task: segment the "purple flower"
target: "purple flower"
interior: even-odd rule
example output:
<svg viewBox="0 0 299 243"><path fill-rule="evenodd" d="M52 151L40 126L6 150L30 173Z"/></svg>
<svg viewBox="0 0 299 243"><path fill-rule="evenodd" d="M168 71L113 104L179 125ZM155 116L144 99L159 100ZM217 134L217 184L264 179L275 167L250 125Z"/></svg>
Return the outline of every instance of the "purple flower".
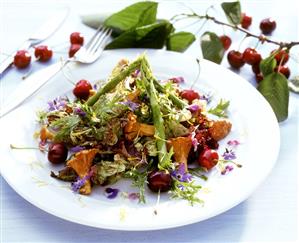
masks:
<svg viewBox="0 0 299 243"><path fill-rule="evenodd" d="M240 145L240 142L237 140L230 140L226 143L230 146L235 146Z"/></svg>
<svg viewBox="0 0 299 243"><path fill-rule="evenodd" d="M91 177L87 175L82 178L78 178L77 181L73 182L71 185L72 189L74 192L78 192L83 185L84 187L85 182Z"/></svg>
<svg viewBox="0 0 299 243"><path fill-rule="evenodd" d="M75 107L74 109L74 113L79 115L80 116L84 117L85 115L86 117L86 112L85 112L79 107Z"/></svg>
<svg viewBox="0 0 299 243"><path fill-rule="evenodd" d="M94 84L93 87L94 90L97 90L98 89L98 85L96 84Z"/></svg>
<svg viewBox="0 0 299 243"><path fill-rule="evenodd" d="M79 146L73 146L75 147L71 147L69 150L70 152L75 153L79 152L85 149L85 147Z"/></svg>
<svg viewBox="0 0 299 243"><path fill-rule="evenodd" d="M84 187L85 182L89 179L91 178L91 177L94 173L94 172L92 169L87 175L82 178L78 177L77 181L73 182L72 181L71 187L74 192L78 192L83 185Z"/></svg>
<svg viewBox="0 0 299 243"><path fill-rule="evenodd" d="M139 69L135 70L135 72L131 75L134 77L138 77L139 73L140 75L140 70Z"/></svg>
<svg viewBox="0 0 299 243"><path fill-rule="evenodd" d="M185 83L185 81L183 77L174 77L170 79L171 81L177 84L184 83Z"/></svg>
<svg viewBox="0 0 299 243"><path fill-rule="evenodd" d="M200 95L200 99L202 100L206 100L207 104L208 103L210 102L212 97L211 93L207 93L207 94Z"/></svg>
<svg viewBox="0 0 299 243"><path fill-rule="evenodd" d="M64 109L67 103L67 99L63 97L59 97L55 98L53 101L49 101L47 102L48 104L48 111L52 111L59 110Z"/></svg>
<svg viewBox="0 0 299 243"><path fill-rule="evenodd" d="M113 188L106 188L105 190L105 194L108 199L112 199L116 198L119 192L119 189Z"/></svg>
<svg viewBox="0 0 299 243"><path fill-rule="evenodd" d="M128 197L130 200L135 200L139 199L139 193L132 192L134 193L130 193L129 192Z"/></svg>
<svg viewBox="0 0 299 243"><path fill-rule="evenodd" d="M222 156L225 160L232 160L236 159L236 156L234 151L232 150L228 150L226 147L226 149Z"/></svg>
<svg viewBox="0 0 299 243"><path fill-rule="evenodd" d="M196 112L200 109L199 105L195 104L192 104L187 107L187 108L191 113L195 113Z"/></svg>
<svg viewBox="0 0 299 243"><path fill-rule="evenodd" d="M177 169L172 171L171 174L171 176L178 180L178 181L183 182L190 182L192 179L192 175L186 172L185 165L184 163L180 163Z"/></svg>
<svg viewBox="0 0 299 243"><path fill-rule="evenodd" d="M223 171L221 171L221 174L224 175L228 173L234 169L234 167L230 165L226 165Z"/></svg>
<svg viewBox="0 0 299 243"><path fill-rule="evenodd" d="M119 103L126 106L133 111L134 111L139 108L140 104L133 102L129 100L122 102Z"/></svg>

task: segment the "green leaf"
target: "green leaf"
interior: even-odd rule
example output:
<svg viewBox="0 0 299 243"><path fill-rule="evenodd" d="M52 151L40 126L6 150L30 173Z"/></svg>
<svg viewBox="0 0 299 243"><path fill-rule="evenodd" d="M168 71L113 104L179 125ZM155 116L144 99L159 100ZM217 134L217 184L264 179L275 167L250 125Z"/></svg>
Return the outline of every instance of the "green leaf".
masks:
<svg viewBox="0 0 299 243"><path fill-rule="evenodd" d="M106 49L129 48L154 48L158 49L163 47L169 34L173 31L173 26L167 20L163 20L152 24L148 25L129 30L117 37L110 43L106 47Z"/></svg>
<svg viewBox="0 0 299 243"><path fill-rule="evenodd" d="M271 55L260 62L260 69L264 77L268 75L269 74L274 72L274 68L276 67L277 63L276 58L275 60L274 55Z"/></svg>
<svg viewBox="0 0 299 243"><path fill-rule="evenodd" d="M214 108L209 109L208 112L209 113L215 115L219 117L224 117L224 118L228 117L227 114L227 109L229 106L230 102L228 101L226 101L222 99L220 99L220 100L216 107Z"/></svg>
<svg viewBox="0 0 299 243"><path fill-rule="evenodd" d="M171 34L167 40L167 50L170 50L178 52L184 52L196 39L193 33L187 32L181 31L183 32L179 32Z"/></svg>
<svg viewBox="0 0 299 243"><path fill-rule="evenodd" d="M201 47L203 55L204 58L213 62L220 64L222 60L224 53L224 49L222 43L219 38L215 33L211 32L205 32L201 37Z"/></svg>
<svg viewBox="0 0 299 243"><path fill-rule="evenodd" d="M224 11L227 18L230 23L236 25L240 24L241 20L241 6L239 1L234 1L236 2L223 2L221 5L221 6Z"/></svg>
<svg viewBox="0 0 299 243"><path fill-rule="evenodd" d="M299 76L296 76L294 77L288 81L288 85L290 90L295 93L298 93L299 95Z"/></svg>
<svg viewBox="0 0 299 243"><path fill-rule="evenodd" d="M158 3L154 2L146 1L142 2L140 2L133 4L118 12L112 15L105 20L104 25L108 27L112 28L118 33L122 33L122 32L130 30L130 29L154 23L156 20L157 9Z"/></svg>
<svg viewBox="0 0 299 243"><path fill-rule="evenodd" d="M271 106L279 122L283 121L288 117L288 113L289 93L288 84L287 80L284 75L274 72L270 74L269 74L259 83L258 87L257 87L260 93L264 96Z"/></svg>

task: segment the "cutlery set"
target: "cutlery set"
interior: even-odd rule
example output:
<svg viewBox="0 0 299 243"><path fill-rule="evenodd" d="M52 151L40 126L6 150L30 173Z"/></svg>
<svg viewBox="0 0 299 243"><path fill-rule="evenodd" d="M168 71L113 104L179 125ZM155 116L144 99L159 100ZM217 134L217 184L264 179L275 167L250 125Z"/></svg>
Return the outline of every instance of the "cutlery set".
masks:
<svg viewBox="0 0 299 243"><path fill-rule="evenodd" d="M74 56L64 61L58 62L33 74L17 87L14 92L6 102L0 108L0 118L12 111L33 95L53 77L66 65L70 62L88 63L92 63L100 57L111 35L112 30L101 25L86 45L81 48ZM56 15L47 21L21 45L20 49L25 50L29 49L30 47L43 41L56 32L63 23L67 16L69 11L67 11ZM9 55L0 65L0 75L2 75L7 68L13 63L13 55Z"/></svg>

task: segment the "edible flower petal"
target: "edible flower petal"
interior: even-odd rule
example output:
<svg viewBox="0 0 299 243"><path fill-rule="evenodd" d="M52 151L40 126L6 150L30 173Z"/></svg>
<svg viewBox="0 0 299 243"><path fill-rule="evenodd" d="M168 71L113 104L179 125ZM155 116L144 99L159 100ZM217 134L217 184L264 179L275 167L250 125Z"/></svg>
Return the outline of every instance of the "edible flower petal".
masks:
<svg viewBox="0 0 299 243"><path fill-rule="evenodd" d="M183 77L174 77L170 79L171 82L172 80L172 82L177 84L184 83L185 83L185 81Z"/></svg>
<svg viewBox="0 0 299 243"><path fill-rule="evenodd" d="M226 143L230 146L235 146L240 145L240 142L237 140L230 140Z"/></svg>
<svg viewBox="0 0 299 243"><path fill-rule="evenodd" d="M70 152L75 153L79 152L85 149L85 147L79 146L73 146L75 147L71 147L69 150Z"/></svg>
<svg viewBox="0 0 299 243"><path fill-rule="evenodd" d="M75 107L74 109L74 113L79 115L80 116L84 117L85 115L86 117L86 112L84 111L79 107Z"/></svg>
<svg viewBox="0 0 299 243"><path fill-rule="evenodd" d="M112 199L116 198L119 192L119 189L115 188L106 188L105 190L105 194L108 199Z"/></svg>
<svg viewBox="0 0 299 243"><path fill-rule="evenodd" d="M226 165L224 169L224 170L221 171L221 174L224 175L225 175L234 169L235 168L231 165Z"/></svg>
<svg viewBox="0 0 299 243"><path fill-rule="evenodd" d="M190 182L192 179L192 175L186 171L186 168L184 163L180 163L176 170L174 170L171 172L171 176L178 180L178 181L183 182Z"/></svg>
<svg viewBox="0 0 299 243"><path fill-rule="evenodd" d="M195 112L199 111L200 108L199 105L195 104L192 104L188 106L187 109L192 113L197 113Z"/></svg>
<svg viewBox="0 0 299 243"><path fill-rule="evenodd" d="M226 160L232 160L236 159L236 156L234 151L232 150L228 150L226 147L226 151L223 153L222 157Z"/></svg>
<svg viewBox="0 0 299 243"><path fill-rule="evenodd" d="M126 101L120 102L120 104L127 106L130 110L134 111L138 109L140 106L140 104L130 101L132 100L128 100Z"/></svg>
<svg viewBox="0 0 299 243"><path fill-rule="evenodd" d="M68 100L66 98L62 97L58 97L56 98L52 101L48 101L47 104L48 102L48 111L62 110L66 105Z"/></svg>

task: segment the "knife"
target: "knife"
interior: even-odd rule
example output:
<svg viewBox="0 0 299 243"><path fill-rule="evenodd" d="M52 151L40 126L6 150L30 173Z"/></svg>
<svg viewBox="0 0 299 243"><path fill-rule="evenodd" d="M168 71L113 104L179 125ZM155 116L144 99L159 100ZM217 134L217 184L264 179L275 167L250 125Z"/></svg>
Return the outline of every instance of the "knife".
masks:
<svg viewBox="0 0 299 243"><path fill-rule="evenodd" d="M46 39L57 30L62 24L68 15L69 13L69 7L68 9L61 12L57 13L43 24L40 28L36 31L22 44L18 50L26 50L30 48L31 46L39 43ZM7 57L0 65L0 75L13 63L14 57L14 53L13 53Z"/></svg>

